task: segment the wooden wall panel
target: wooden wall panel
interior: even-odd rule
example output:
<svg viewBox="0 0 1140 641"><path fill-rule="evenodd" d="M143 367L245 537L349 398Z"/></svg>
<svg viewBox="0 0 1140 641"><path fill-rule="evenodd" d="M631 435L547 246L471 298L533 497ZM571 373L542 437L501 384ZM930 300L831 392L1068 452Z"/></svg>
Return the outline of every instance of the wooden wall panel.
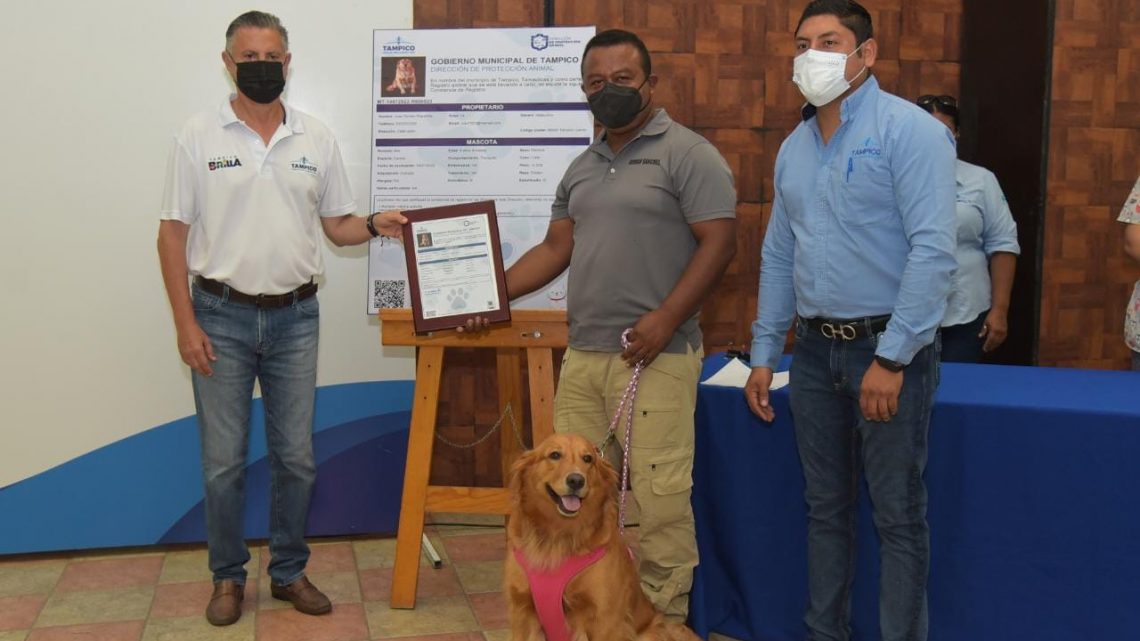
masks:
<svg viewBox="0 0 1140 641"><path fill-rule="evenodd" d="M413 0L413 28L456 28L510 26L533 26L542 24L544 6L542 0Z"/></svg>
<svg viewBox="0 0 1140 641"><path fill-rule="evenodd" d="M1122 253L1120 224L1114 222L1140 170L1140 38L1140 0L1056 0L1048 176L1042 278L1039 362L1044 365L1123 369L1129 365L1129 353L1122 339L1123 313L1133 282L1140 277L1140 269Z"/></svg>

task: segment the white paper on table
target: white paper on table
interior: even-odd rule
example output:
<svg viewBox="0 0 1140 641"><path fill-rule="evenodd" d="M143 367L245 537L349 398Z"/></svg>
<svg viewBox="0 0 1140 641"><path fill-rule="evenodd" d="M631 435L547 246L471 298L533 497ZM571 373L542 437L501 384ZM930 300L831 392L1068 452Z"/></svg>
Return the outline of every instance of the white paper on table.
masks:
<svg viewBox="0 0 1140 641"><path fill-rule="evenodd" d="M781 371L779 372L774 372L769 389L772 390L776 390L784 387L788 385L790 380L790 371Z"/></svg>
<svg viewBox="0 0 1140 641"><path fill-rule="evenodd" d="M701 384L741 388L744 388L752 369L736 358L730 358L724 367L708 378ZM789 383L789 374L786 370L782 372L774 372L770 386L770 390L780 389Z"/></svg>

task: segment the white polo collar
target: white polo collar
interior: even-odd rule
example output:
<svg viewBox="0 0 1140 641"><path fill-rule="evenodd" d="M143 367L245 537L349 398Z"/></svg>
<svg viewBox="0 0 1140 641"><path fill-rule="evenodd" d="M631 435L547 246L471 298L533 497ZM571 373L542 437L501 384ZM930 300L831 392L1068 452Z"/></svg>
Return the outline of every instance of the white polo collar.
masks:
<svg viewBox="0 0 1140 641"><path fill-rule="evenodd" d="M236 115L231 102L237 98L236 94L231 94L220 104L219 113L220 124L224 127L236 123L241 122ZM299 134L304 132L304 128L300 118L296 117L294 110L286 103L282 99L281 103L285 111L285 120L284 125L289 128L293 134Z"/></svg>

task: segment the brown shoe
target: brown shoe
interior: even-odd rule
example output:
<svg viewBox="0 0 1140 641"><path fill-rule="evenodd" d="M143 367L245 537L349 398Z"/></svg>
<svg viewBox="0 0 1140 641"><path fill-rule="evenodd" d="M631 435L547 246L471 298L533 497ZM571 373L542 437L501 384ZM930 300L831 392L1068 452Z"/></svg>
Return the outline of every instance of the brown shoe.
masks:
<svg viewBox="0 0 1140 641"><path fill-rule="evenodd" d="M296 610L306 614L315 615L325 614L331 611L332 607L330 600L306 578L304 576L285 586L271 585L271 596L276 599L291 602Z"/></svg>
<svg viewBox="0 0 1140 641"><path fill-rule="evenodd" d="M241 617L241 605L244 594L244 586L233 580L223 580L215 583L212 597L206 610L206 617L209 623L216 626L225 626L235 623Z"/></svg>

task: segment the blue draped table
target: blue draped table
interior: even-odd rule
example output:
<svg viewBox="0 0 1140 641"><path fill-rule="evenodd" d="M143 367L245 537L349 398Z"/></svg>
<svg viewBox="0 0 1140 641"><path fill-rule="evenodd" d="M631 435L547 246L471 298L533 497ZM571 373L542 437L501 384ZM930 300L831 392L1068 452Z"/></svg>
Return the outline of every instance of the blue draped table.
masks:
<svg viewBox="0 0 1140 641"><path fill-rule="evenodd" d="M927 473L932 550L929 590L931 641L1058 641L1140 639L1140 377L1139 373L983 365L944 364L933 415ZM740 389L702 385L699 389L693 501L700 559L693 586L690 622L702 637L713 631L749 641L801 641L807 632L801 621L806 598L806 515L801 467L795 445L787 388L772 393L776 422L766 425L750 413ZM864 484L859 518L857 571L852 608L855 640L878 641L878 546ZM707 357L702 381L726 363L724 354Z"/></svg>

